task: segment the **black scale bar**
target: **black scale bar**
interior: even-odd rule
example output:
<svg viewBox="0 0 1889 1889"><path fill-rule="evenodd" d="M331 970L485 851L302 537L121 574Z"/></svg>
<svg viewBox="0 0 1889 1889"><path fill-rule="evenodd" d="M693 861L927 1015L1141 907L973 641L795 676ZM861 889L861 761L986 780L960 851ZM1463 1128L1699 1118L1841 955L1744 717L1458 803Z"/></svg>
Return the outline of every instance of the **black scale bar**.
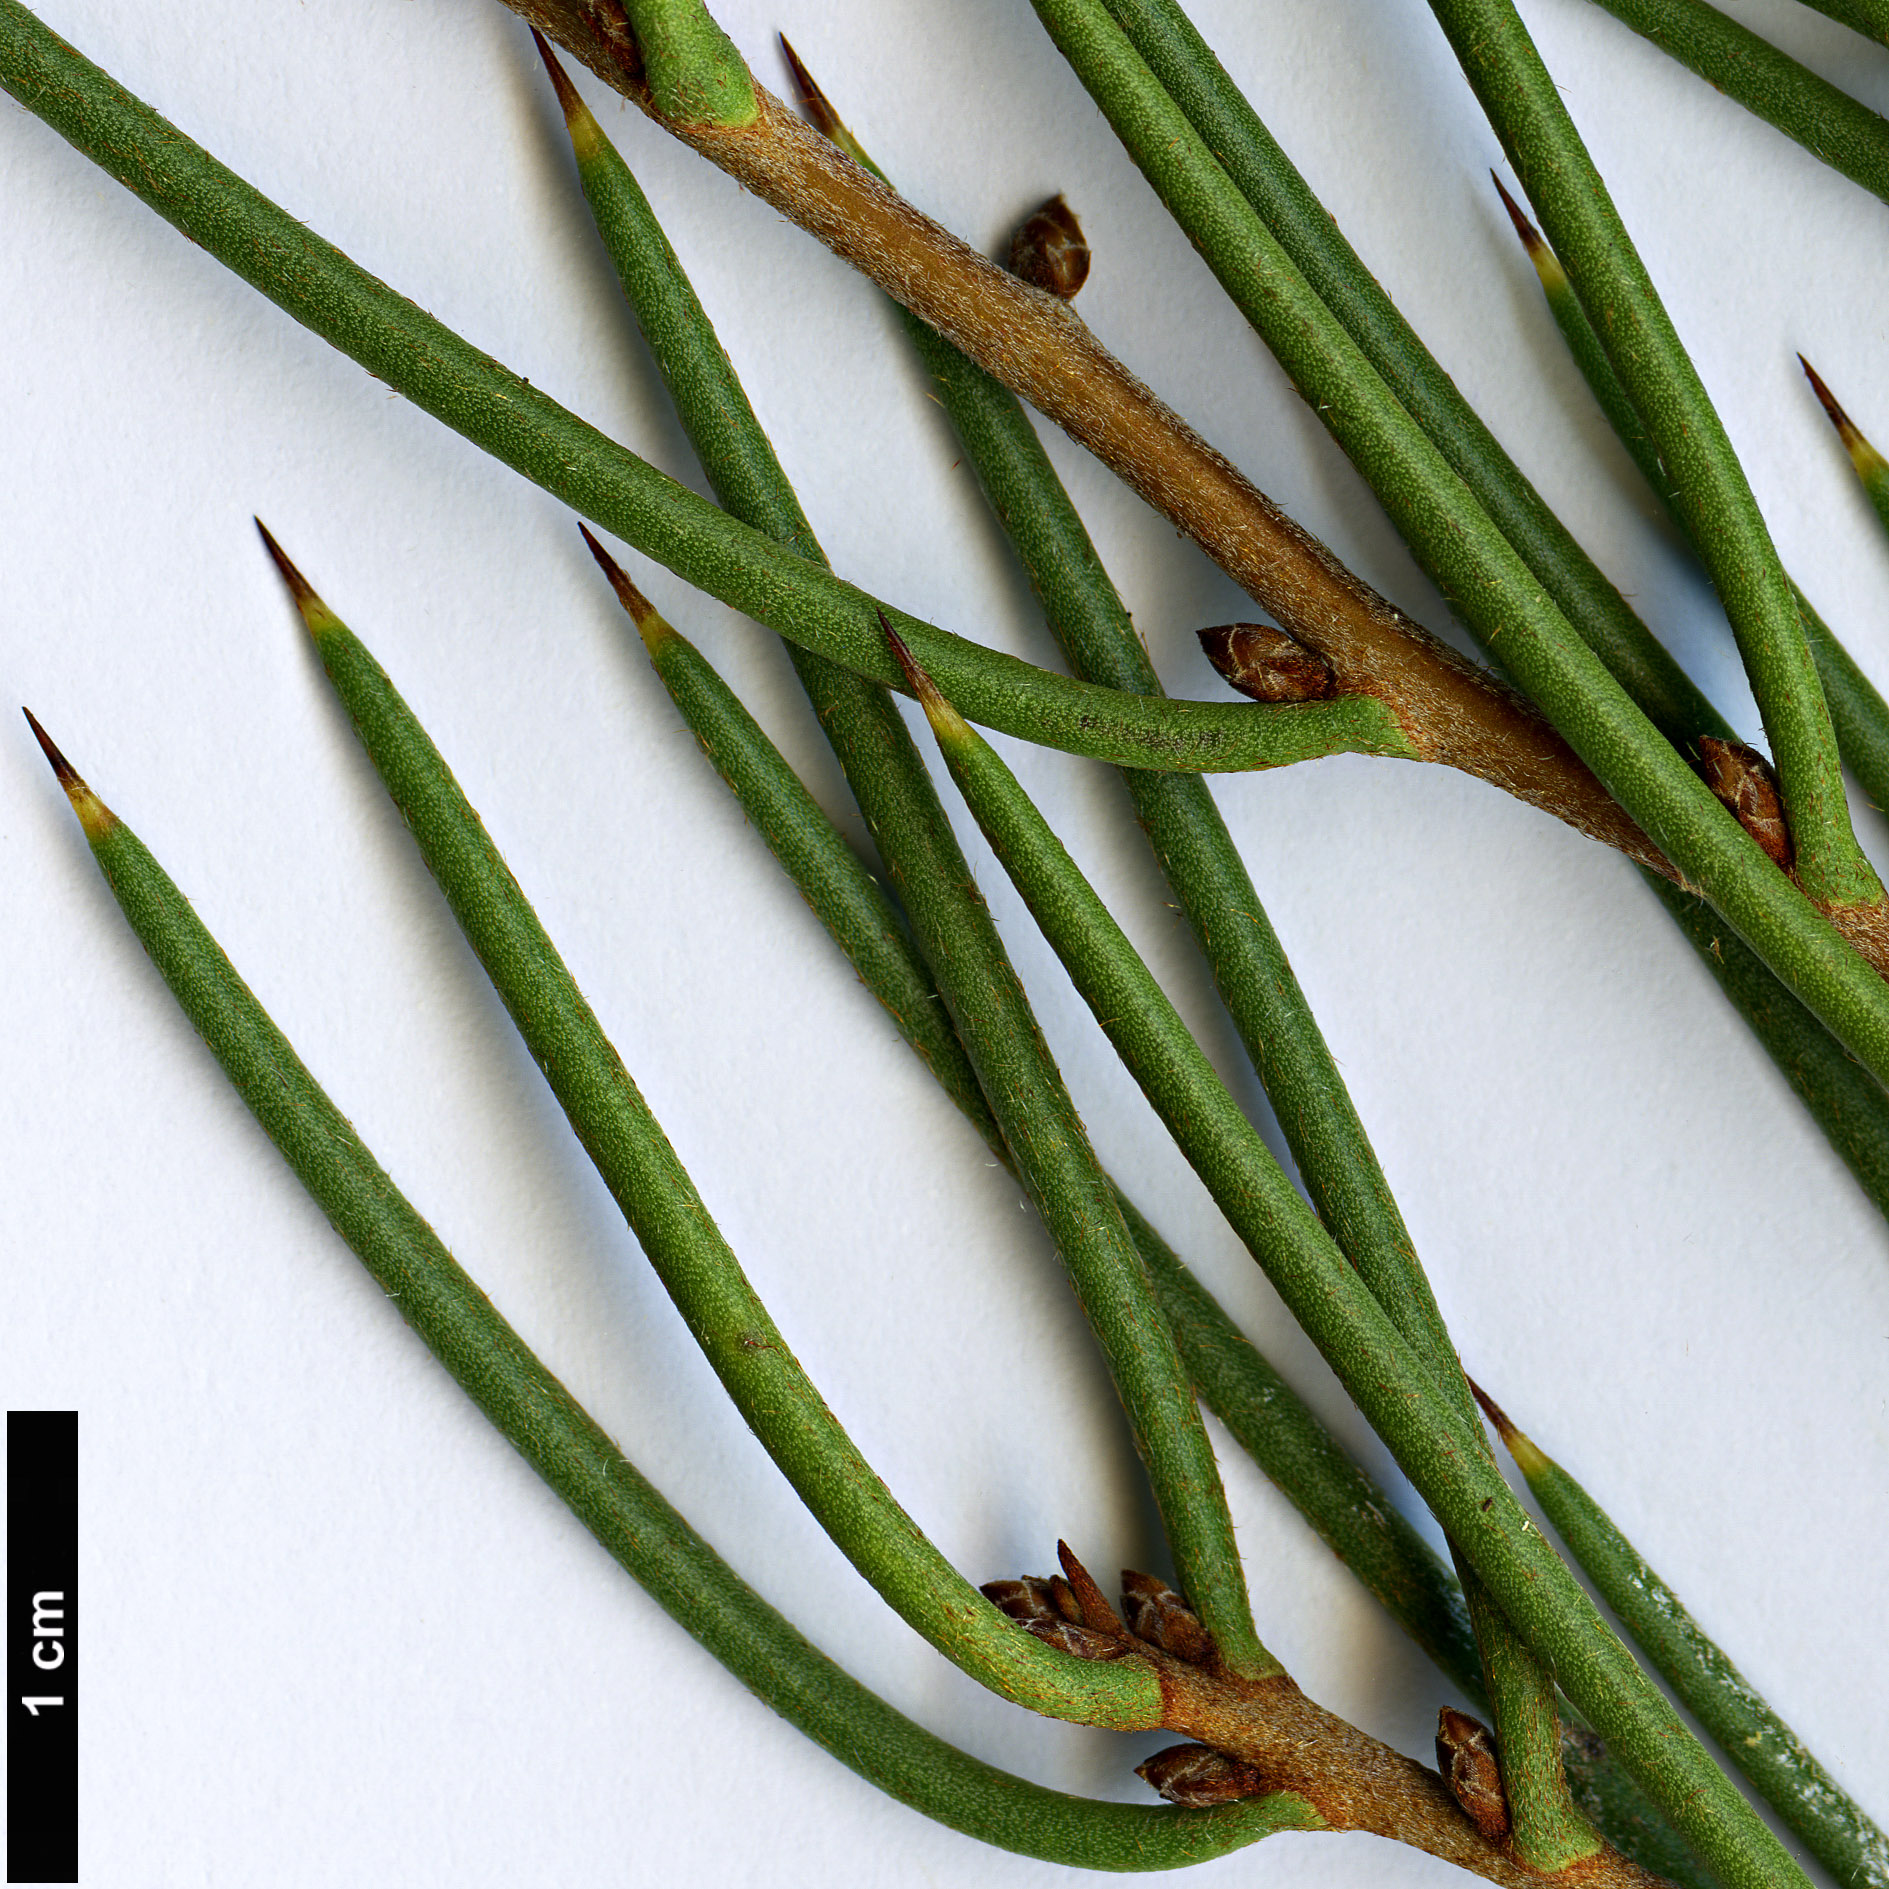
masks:
<svg viewBox="0 0 1889 1889"><path fill-rule="evenodd" d="M77 1423L76 1412L10 1411L7 1416L8 1530L6 1627L8 1676L7 1880L9 1884L76 1884L78 1792Z"/></svg>

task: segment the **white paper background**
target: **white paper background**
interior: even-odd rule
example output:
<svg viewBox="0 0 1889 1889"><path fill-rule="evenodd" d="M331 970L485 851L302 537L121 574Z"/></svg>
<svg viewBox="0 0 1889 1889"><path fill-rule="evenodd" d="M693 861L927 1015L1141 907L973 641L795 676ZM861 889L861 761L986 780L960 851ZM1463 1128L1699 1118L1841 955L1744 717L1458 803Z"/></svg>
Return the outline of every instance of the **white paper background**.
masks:
<svg viewBox="0 0 1889 1889"><path fill-rule="evenodd" d="M1160 1743L1047 1726L986 1697L903 1628L830 1549L718 1392L488 991L332 701L247 522L256 511L395 673L512 863L789 1338L875 1466L973 1579L1046 1568L1061 1533L1099 1570L1159 1560L1118 1415L1039 1227L829 945L682 729L563 511L302 332L11 104L0 105L3 678L160 856L366 1140L545 1359L743 1574L873 1687L977 1753L1068 1789L1142 1799L1128 1767ZM90 1884L1048 1884L1059 1871L981 1847L889 1803L767 1712L629 1583L447 1381L297 1189L122 927L31 741L0 737L7 1404L81 1412L85 1879ZM1388 1169L1469 1365L1578 1474L1846 1783L1889 1815L1882 1617L1889 1606L1889 1243L1882 1224L1631 871L1538 814L1445 770L1345 759L1215 786ZM485 3L46 0L48 22L312 227L561 400L700 487L587 223L562 131L522 26ZM763 80L784 88L770 35L784 26L873 152L918 203L985 248L1060 187L1096 247L1082 311L1100 337L1373 582L1435 627L1445 615L1362 488L1160 210L1023 5L725 0L719 11ZM1800 347L1889 444L1882 207L1577 0L1542 0L1528 16L1734 436L1788 561L1867 669L1889 681L1889 553L1791 359ZM1200 24L1406 313L1603 564L1749 731L1723 622L1569 367L1484 174L1497 151L1425 7L1200 0ZM909 609L1042 663L1056 659L878 292L587 80L680 249L839 571ZM1156 1128L973 834L971 854L1101 1152L1302 1392L1375 1467L1384 1457ZM1225 1460L1264 1634L1312 1694L1413 1753L1428 1750L1440 1682L1242 1457ZM1240 1092L1264 1109L1112 780L1094 766L1004 744ZM1059 435L1048 441L1173 691L1217 696L1191 635L1243 603L1202 557ZM637 577L735 682L827 804L842 794L777 645L640 560ZM1284 1837L1208 1868L1206 1881L1441 1883L1443 1866L1365 1838ZM1885 56L1786 0L1747 0L1743 15L1879 108L1889 104Z"/></svg>

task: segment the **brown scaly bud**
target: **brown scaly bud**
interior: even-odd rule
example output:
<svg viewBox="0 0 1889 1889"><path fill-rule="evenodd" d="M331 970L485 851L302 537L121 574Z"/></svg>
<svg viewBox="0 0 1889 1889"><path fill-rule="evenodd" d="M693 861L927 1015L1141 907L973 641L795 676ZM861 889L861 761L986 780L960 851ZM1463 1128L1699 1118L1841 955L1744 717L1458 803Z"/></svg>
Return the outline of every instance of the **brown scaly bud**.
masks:
<svg viewBox="0 0 1889 1889"><path fill-rule="evenodd" d="M1744 744L1702 735L1697 742L1700 758L1699 770L1706 783L1773 862L1786 871L1791 867L1793 848L1772 766L1758 751Z"/></svg>
<svg viewBox="0 0 1889 1889"><path fill-rule="evenodd" d="M1254 624L1232 624L1197 631L1199 643L1218 673L1236 690L1258 701L1273 704L1309 702L1331 698L1336 692L1336 675L1327 659L1277 627Z"/></svg>
<svg viewBox="0 0 1889 1889"><path fill-rule="evenodd" d="M1012 238L1008 267L1022 280L1065 301L1073 300L1087 279L1092 257L1075 214L1060 194L1041 206L1018 228Z"/></svg>
<svg viewBox="0 0 1889 1889"><path fill-rule="evenodd" d="M1136 1768L1138 1774L1167 1801L1187 1808L1206 1808L1261 1794L1265 1786L1259 1772L1250 1765L1200 1744L1183 1744L1164 1749Z"/></svg>
<svg viewBox="0 0 1889 1889"><path fill-rule="evenodd" d="M1069 1583L1057 1577L1025 1577L984 1584L980 1591L1007 1616L1046 1643L1074 1657L1093 1660L1113 1660L1136 1651L1132 1642L1118 1632L1097 1631L1081 1623L1082 1606Z"/></svg>
<svg viewBox="0 0 1889 1889"><path fill-rule="evenodd" d="M1182 1596L1153 1575L1123 1569L1121 1580L1128 1627L1130 1633L1176 1658L1195 1665L1211 1666L1215 1660L1215 1649L1210 1635Z"/></svg>
<svg viewBox="0 0 1889 1889"><path fill-rule="evenodd" d="M1454 1800L1486 1839L1498 1845L1507 1839L1510 1820L1493 1737L1487 1727L1468 1715L1446 1707L1440 1710L1435 1744L1438 1769Z"/></svg>
<svg viewBox="0 0 1889 1889"><path fill-rule="evenodd" d="M1056 1603L1051 1581L1041 1577L1024 1577L1020 1579L994 1581L983 1584L980 1590L988 1600L1011 1619L1027 1627L1040 1622L1056 1621L1064 1617Z"/></svg>

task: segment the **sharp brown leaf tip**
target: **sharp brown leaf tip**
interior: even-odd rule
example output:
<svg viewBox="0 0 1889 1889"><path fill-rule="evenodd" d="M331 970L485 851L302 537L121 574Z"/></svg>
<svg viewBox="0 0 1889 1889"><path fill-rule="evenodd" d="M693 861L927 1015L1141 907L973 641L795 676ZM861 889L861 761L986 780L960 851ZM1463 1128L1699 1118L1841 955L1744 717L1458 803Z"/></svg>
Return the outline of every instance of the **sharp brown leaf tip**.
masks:
<svg viewBox="0 0 1889 1889"><path fill-rule="evenodd" d="M908 646L893 627L883 610L878 610L876 614L883 633L907 681L922 701L928 702L933 698L941 699L927 674L918 663Z"/></svg>
<svg viewBox="0 0 1889 1889"><path fill-rule="evenodd" d="M801 96L801 103L816 128L831 139L841 124L836 111L784 34L778 34L779 45Z"/></svg>
<svg viewBox="0 0 1889 1889"><path fill-rule="evenodd" d="M1800 352L1797 356L1817 398L1847 446L1853 441L1861 441L1863 437L1819 374Z"/></svg>
<svg viewBox="0 0 1889 1889"><path fill-rule="evenodd" d="M306 618L312 610L327 614L321 600L258 517L254 522L263 542L299 609Z"/></svg>
<svg viewBox="0 0 1889 1889"><path fill-rule="evenodd" d="M876 612L881 628L910 687L923 708L936 736L943 742L954 734L968 734L968 727L893 627L882 608Z"/></svg>
<svg viewBox="0 0 1889 1889"><path fill-rule="evenodd" d="M608 575L618 570L615 562L587 526L580 521L578 528L583 539L595 559Z"/></svg>
<svg viewBox="0 0 1889 1889"><path fill-rule="evenodd" d="M1827 385L1814 367L1800 351L1797 356L1804 373L1822 405L1835 419L1842 411Z"/></svg>
<svg viewBox="0 0 1889 1889"><path fill-rule="evenodd" d="M568 75L545 37L536 27L531 27L532 37L549 75L561 109L568 121L585 109Z"/></svg>
<svg viewBox="0 0 1889 1889"><path fill-rule="evenodd" d="M591 552L622 604L641 628L645 622L657 616L653 606L634 584L626 573L585 525L580 523L579 530Z"/></svg>
<svg viewBox="0 0 1889 1889"><path fill-rule="evenodd" d="M1500 1407L1474 1380L1465 1375L1473 1396L1488 1418L1505 1441L1517 1434L1516 1428Z"/></svg>
<svg viewBox="0 0 1889 1889"><path fill-rule="evenodd" d="M75 785L83 787L83 782L30 709L23 706L22 712L46 758L60 783L69 793Z"/></svg>
<svg viewBox="0 0 1889 1889"><path fill-rule="evenodd" d="M1546 246L1540 233L1505 186L1497 173L1491 169L1491 178L1518 235L1531 255Z"/></svg>
<svg viewBox="0 0 1889 1889"><path fill-rule="evenodd" d="M95 839L116 824L115 818L71 765L31 711L23 706L22 712L89 839Z"/></svg>

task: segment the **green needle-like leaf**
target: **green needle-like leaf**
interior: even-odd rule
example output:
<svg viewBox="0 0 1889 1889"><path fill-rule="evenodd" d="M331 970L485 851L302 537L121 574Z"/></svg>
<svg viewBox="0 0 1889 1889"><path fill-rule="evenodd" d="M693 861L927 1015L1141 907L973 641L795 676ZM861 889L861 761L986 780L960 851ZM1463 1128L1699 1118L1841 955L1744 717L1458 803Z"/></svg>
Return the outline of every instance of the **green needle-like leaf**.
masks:
<svg viewBox="0 0 1889 1889"><path fill-rule="evenodd" d="M998 857L1106 1034L1218 1204L1456 1545L1563 1689L1727 1889L1771 1889L1806 1881L1789 1856L1605 1625L1583 1589L1527 1522L1485 1450L1287 1180L1123 934L997 755L912 665L913 678L947 764Z"/></svg>
<svg viewBox="0 0 1889 1889"><path fill-rule="evenodd" d="M1123 1213L1181 1347L1183 1362L1206 1402L1365 1584L1471 1699L1480 1696L1481 1674L1459 1590L1437 1557L1247 1340L1138 1210L1122 1198ZM653 666L680 713L770 849L908 1041L1007 1167L1014 1164L923 964L884 893L757 723L695 646L649 607L615 565L606 565L636 620Z"/></svg>
<svg viewBox="0 0 1889 1889"><path fill-rule="evenodd" d="M1844 1889L1884 1889L1889 1883L1889 1838L1843 1790L1759 1695L1577 1481L1543 1452L1478 1388L1476 1394L1536 1499L1575 1559L1636 1643L1718 1745Z"/></svg>
<svg viewBox="0 0 1889 1889"><path fill-rule="evenodd" d="M1723 93L1801 145L1815 157L1889 203L1889 121L1704 0L1596 0L1601 6ZM1880 40L1886 33L1879 8L1872 24L1862 24L1863 8L1838 0L1813 0L1813 4Z"/></svg>
<svg viewBox="0 0 1889 1889"><path fill-rule="evenodd" d="M1191 1374L1205 1403L1339 1557L1449 1679L1472 1703L1484 1704L1482 1669L1460 1587L1444 1562L1240 1331L1210 1292L1157 1237L1149 1268Z"/></svg>
<svg viewBox="0 0 1889 1889"><path fill-rule="evenodd" d="M1257 1678L1281 1670L1256 1633L1219 1474L1195 1399L1114 1197L989 918L920 759L889 698L866 681L802 667L802 679L910 914L918 942L1027 1192L1044 1218L1108 1363L1150 1478L1183 1588L1234 1673ZM700 303L634 179L566 82L558 86L587 198L693 445L732 513L823 562L819 545ZM561 77L555 58L538 42L555 84Z"/></svg>
<svg viewBox="0 0 1889 1889"><path fill-rule="evenodd" d="M1386 1271L1414 1266L1414 1249L1338 1070L1207 785L1194 777L1125 769L1122 774L1138 817L1210 967L1318 1210L1352 1256L1389 1254ZM1078 676L1111 688L1158 698L1164 693L1147 652L1031 422L1016 397L918 318L899 312L983 491L1032 585L1057 644ZM876 172L875 166L800 61L783 42L806 104L822 131Z"/></svg>
<svg viewBox="0 0 1889 1889"><path fill-rule="evenodd" d="M1053 1716L1122 1727L1160 1723L1159 1689L1147 1671L1068 1660L1015 1628L933 1547L867 1464L793 1356L718 1230L673 1149L439 753L370 653L269 542L337 693L457 920L584 1147L701 1348L740 1411L820 1524L889 1603L939 1650L992 1690Z"/></svg>
<svg viewBox="0 0 1889 1889"><path fill-rule="evenodd" d="M971 1758L900 1714L825 1656L746 1584L660 1495L529 1349L394 1185L282 1036L177 888L139 841L88 789L33 723L83 826L92 854L135 934L238 1092L309 1193L407 1322L464 1391L603 1546L681 1625L768 1705L859 1774L912 1808L985 1842L1057 1863L1094 1869L1155 1870L1202 1862L1281 1830L1321 1827L1302 1800L1283 1792L1203 1812L1094 1802L1044 1788Z"/></svg>
<svg viewBox="0 0 1889 1889"><path fill-rule="evenodd" d="M1630 400L1671 476L1676 503L1726 609L1766 728L1796 849L1798 879L1814 899L1831 906L1876 906L1884 892L1851 831L1834 732L1789 583L1729 439L1572 121L1511 0L1431 0L1433 9L1555 248Z"/></svg>
<svg viewBox="0 0 1889 1889"><path fill-rule="evenodd" d="M576 90L548 42L534 30L532 37L553 86L571 143L579 180L599 236L715 496L729 514L821 566L825 556L704 309L638 182Z"/></svg>

